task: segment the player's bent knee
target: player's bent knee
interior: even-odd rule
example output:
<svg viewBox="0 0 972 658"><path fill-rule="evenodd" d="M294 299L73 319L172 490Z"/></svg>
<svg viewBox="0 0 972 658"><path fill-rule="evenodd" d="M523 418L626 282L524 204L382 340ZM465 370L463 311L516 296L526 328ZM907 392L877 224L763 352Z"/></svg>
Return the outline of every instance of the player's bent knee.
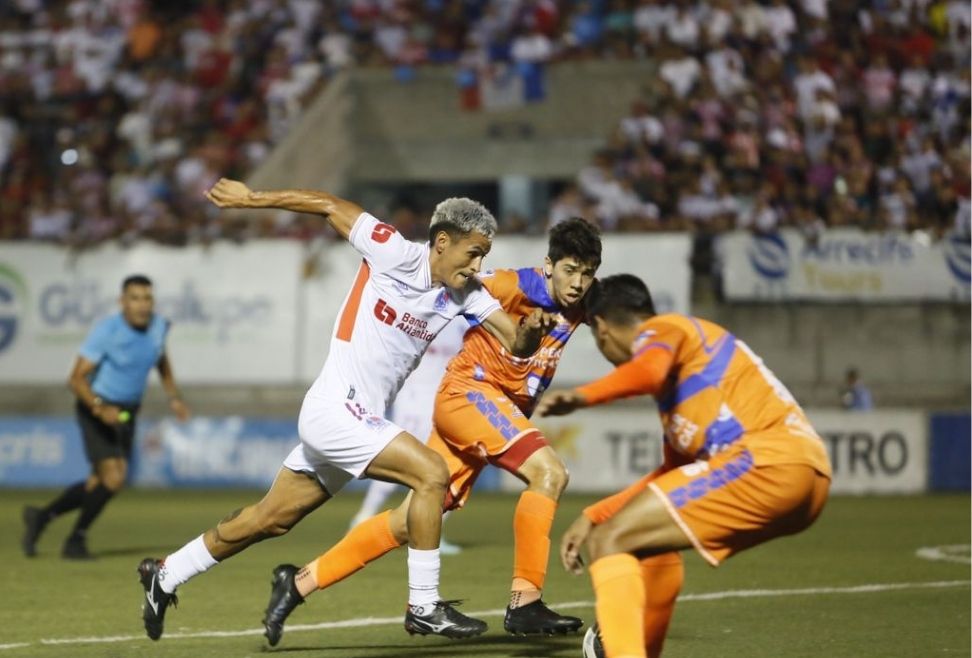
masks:
<svg viewBox="0 0 972 658"><path fill-rule="evenodd" d="M444 492L448 485L449 479L449 472L444 460L436 453L429 451L429 456L423 462L421 467L422 471L418 476L416 485L411 488L417 491L429 491Z"/></svg>
<svg viewBox="0 0 972 658"><path fill-rule="evenodd" d="M615 554L627 552L622 545L620 540L624 529L609 521L607 523L595 526L591 531L587 539L586 545L592 562L604 557Z"/></svg>
<svg viewBox="0 0 972 658"><path fill-rule="evenodd" d="M549 472L549 482L551 487L555 489L558 496L563 493L567 486L569 481L569 473L563 462L557 459L553 465Z"/></svg>

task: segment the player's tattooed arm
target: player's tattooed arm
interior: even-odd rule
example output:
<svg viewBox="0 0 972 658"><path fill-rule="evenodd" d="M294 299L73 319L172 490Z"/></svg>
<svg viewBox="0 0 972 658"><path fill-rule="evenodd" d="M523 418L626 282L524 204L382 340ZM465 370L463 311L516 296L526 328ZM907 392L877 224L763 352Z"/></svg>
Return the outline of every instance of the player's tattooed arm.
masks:
<svg viewBox="0 0 972 658"><path fill-rule="evenodd" d="M344 239L348 238L355 222L364 210L356 204L325 192L309 190L288 190L254 191L240 181L222 178L206 194L207 198L220 208L244 208L248 209L275 208L296 212L321 215L325 217L331 225Z"/></svg>

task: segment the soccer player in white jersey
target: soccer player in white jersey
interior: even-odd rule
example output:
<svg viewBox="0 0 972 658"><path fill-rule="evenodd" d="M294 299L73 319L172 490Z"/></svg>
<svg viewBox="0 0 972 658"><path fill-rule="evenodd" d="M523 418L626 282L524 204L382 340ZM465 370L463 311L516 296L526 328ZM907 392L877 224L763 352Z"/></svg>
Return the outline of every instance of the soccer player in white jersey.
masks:
<svg viewBox="0 0 972 658"><path fill-rule="evenodd" d="M412 243L355 204L326 193L306 190L252 191L243 183L222 178L206 195L219 208L275 208L320 215L363 256L361 267L341 310L323 369L305 396L298 419L300 444L290 453L263 499L231 514L163 560L144 558L138 569L144 590L143 621L148 637L158 639L163 631L164 614L179 585L261 540L287 533L299 520L331 498L353 477L366 477L394 481L414 491L407 521L412 535L408 556L409 601L405 619L406 631L466 638L486 631L486 623L462 615L438 594L441 512L449 475L442 458L385 417L385 410L436 334L460 313L485 327L515 354L530 356L553 323L552 317L535 313L517 325L480 286L476 277L496 229L496 221L485 207L468 199L448 199L437 206L430 227L430 243ZM292 607L303 601L295 585L296 568L282 565L273 571L276 603ZM270 633L273 624L267 623L270 644L280 639Z"/></svg>
<svg viewBox="0 0 972 658"><path fill-rule="evenodd" d="M419 364L409 376L396 396L390 411L390 420L423 442L427 442L432 430L432 418L436 393L449 361L461 350L464 334L470 325L463 317L457 317L432 341ZM371 480L360 508L351 521L351 528L378 513L386 501L399 486L390 482ZM461 552L461 548L447 541L443 535L439 547L441 555L453 555Z"/></svg>

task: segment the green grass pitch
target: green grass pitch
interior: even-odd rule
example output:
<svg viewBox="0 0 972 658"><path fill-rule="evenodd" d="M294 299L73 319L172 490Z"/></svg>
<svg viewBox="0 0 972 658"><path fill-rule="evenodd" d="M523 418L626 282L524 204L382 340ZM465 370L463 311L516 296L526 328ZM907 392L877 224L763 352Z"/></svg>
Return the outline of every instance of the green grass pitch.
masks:
<svg viewBox="0 0 972 658"><path fill-rule="evenodd" d="M310 516L289 535L259 544L179 589L181 604L167 614L166 635L156 644L144 637L140 617L141 592L134 570L141 556L166 554L236 508L260 497L256 491L125 491L93 527L89 546L100 558L84 564L60 559L60 546L72 520L56 520L41 539L39 558L25 559L19 551L21 507L26 503L44 503L53 492L4 490L0 498L0 657L267 656L346 658L423 658L580 657L581 635L550 639L510 638L503 633L500 610L505 606L511 568L513 495L476 493L467 509L448 519L446 535L467 548L461 556L443 558L441 594L447 598L464 598L466 612L487 611L490 629L484 637L464 642L407 636L400 623L407 595L404 552L394 552L329 590L315 595L293 613L281 644L271 651L260 634L260 620L268 595L271 568L281 562L305 563L338 540L360 499L356 494L341 495ZM816 525L804 534L772 542L731 559L717 570L688 554L686 580L668 638L665 657L864 657L970 655L969 496L833 498ZM570 612L592 621L592 594L587 577L571 577L552 558L545 597L551 607L570 603ZM560 533L591 497L567 496L558 513L553 542L556 547ZM961 561L931 561L916 557L918 548L954 545ZM350 628L344 621L377 618L377 623ZM899 588L868 587L901 583Z"/></svg>

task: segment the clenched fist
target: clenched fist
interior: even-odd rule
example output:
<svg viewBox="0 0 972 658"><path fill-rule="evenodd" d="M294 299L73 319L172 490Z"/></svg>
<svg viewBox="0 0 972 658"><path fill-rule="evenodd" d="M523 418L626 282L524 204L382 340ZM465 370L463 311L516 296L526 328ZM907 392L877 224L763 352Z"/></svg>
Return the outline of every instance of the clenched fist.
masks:
<svg viewBox="0 0 972 658"><path fill-rule="evenodd" d="M243 182L222 178L206 193L206 197L217 206L221 208L245 208L252 207L251 200L253 192Z"/></svg>

